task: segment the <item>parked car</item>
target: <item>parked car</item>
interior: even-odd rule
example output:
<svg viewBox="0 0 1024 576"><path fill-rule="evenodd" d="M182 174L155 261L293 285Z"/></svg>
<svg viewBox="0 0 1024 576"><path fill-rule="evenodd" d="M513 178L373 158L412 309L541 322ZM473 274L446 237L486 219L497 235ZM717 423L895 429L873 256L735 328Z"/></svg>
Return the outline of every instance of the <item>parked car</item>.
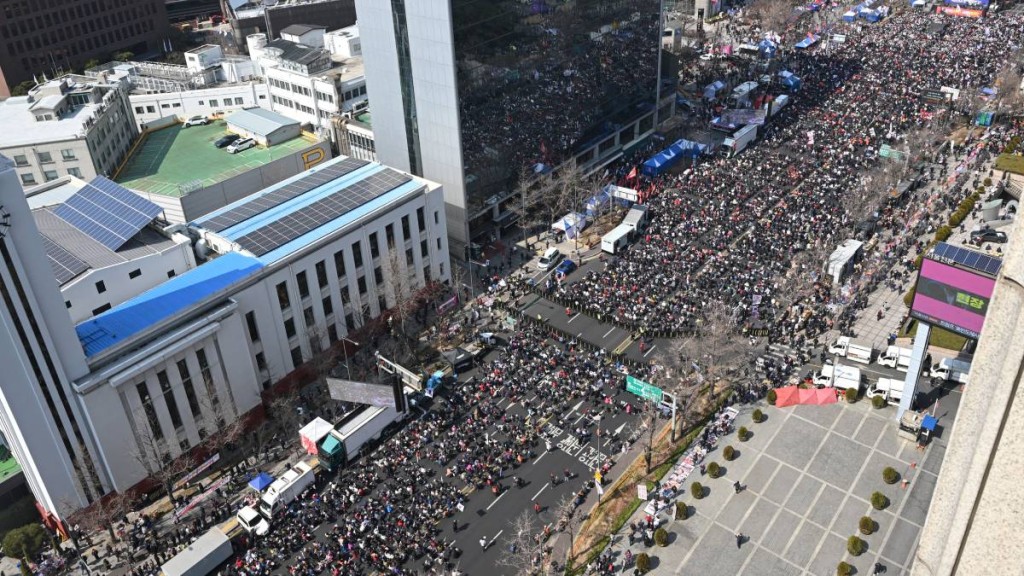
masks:
<svg viewBox="0 0 1024 576"><path fill-rule="evenodd" d="M242 138L244 139L239 139L227 146L227 151L232 154L236 154L237 153L253 147L256 145L255 141L251 138Z"/></svg>
<svg viewBox="0 0 1024 576"><path fill-rule="evenodd" d="M215 148L224 148L235 142L241 138L241 136L234 134L229 134L217 139L214 143Z"/></svg>
<svg viewBox="0 0 1024 576"><path fill-rule="evenodd" d="M208 125L210 122L209 118L199 115L201 116L194 116L188 119L183 123L183 127L186 128L193 126L201 126Z"/></svg>
<svg viewBox="0 0 1024 576"><path fill-rule="evenodd" d="M550 270L562 260L563 256L557 248L548 248L538 262L538 269L543 271Z"/></svg>
<svg viewBox="0 0 1024 576"><path fill-rule="evenodd" d="M556 273L566 276L572 272L577 269L577 265L573 260L569 259L565 259L558 265L556 269Z"/></svg>
<svg viewBox="0 0 1024 576"><path fill-rule="evenodd" d="M1006 243L1008 239L1006 233L1004 232L991 229L984 229L971 232L971 242L977 245L980 245L986 242L1002 243Z"/></svg>

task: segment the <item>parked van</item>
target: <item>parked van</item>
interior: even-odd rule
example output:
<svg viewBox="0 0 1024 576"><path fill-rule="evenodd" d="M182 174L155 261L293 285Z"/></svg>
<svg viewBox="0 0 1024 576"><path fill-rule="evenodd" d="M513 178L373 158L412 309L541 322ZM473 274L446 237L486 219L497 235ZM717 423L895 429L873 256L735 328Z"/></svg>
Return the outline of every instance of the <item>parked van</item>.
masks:
<svg viewBox="0 0 1024 576"><path fill-rule="evenodd" d="M870 364L873 356L873 348L869 345L865 343L859 343L846 336L841 336L832 344L828 348L829 353L845 357L852 361L864 364Z"/></svg>
<svg viewBox="0 0 1024 576"><path fill-rule="evenodd" d="M851 366L826 364L822 369L813 375L813 383L818 386L832 387L845 390L851 388L860 389L862 380L861 369Z"/></svg>
<svg viewBox="0 0 1024 576"><path fill-rule="evenodd" d="M563 256L557 248L551 248L547 249L538 262L538 270L545 271L554 268L561 260Z"/></svg>
<svg viewBox="0 0 1024 576"><path fill-rule="evenodd" d="M879 396L883 397L890 405L897 405L901 402L905 381L900 379L880 378L869 390L867 395L870 397Z"/></svg>
<svg viewBox="0 0 1024 576"><path fill-rule="evenodd" d="M937 377L942 378L948 381L958 382L964 384L968 384L968 377L971 367L971 363L966 361L946 358L948 359L941 359L939 363L932 366L930 374L933 377Z"/></svg>
<svg viewBox="0 0 1024 576"><path fill-rule="evenodd" d="M881 365L896 369L901 372L908 372L912 356L912 349L895 346L888 346L885 352L878 357L877 363Z"/></svg>

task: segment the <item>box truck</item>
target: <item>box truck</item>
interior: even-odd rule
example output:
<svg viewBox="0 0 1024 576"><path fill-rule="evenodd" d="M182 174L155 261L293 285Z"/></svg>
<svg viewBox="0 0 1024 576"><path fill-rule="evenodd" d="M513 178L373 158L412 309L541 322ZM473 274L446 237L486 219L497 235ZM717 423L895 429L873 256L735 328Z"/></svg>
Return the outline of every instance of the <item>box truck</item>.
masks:
<svg viewBox="0 0 1024 576"><path fill-rule="evenodd" d="M404 419L408 413L399 411L393 406L367 406L355 412L340 423L324 437L318 446L320 461L324 468L332 472L358 457L366 444L379 438L386 428Z"/></svg>
<svg viewBox="0 0 1024 576"><path fill-rule="evenodd" d="M601 247L602 251L613 255L618 253L628 246L634 232L634 228L624 223L619 225L601 238Z"/></svg>
<svg viewBox="0 0 1024 576"><path fill-rule="evenodd" d="M844 390L850 388L859 389L861 385L861 374L860 369L855 367L842 365L834 365L827 364L819 371L814 374L813 379L814 384L819 386L832 387Z"/></svg>
<svg viewBox="0 0 1024 576"><path fill-rule="evenodd" d="M877 363L881 365L896 369L901 372L908 372L913 350L896 346L888 346L886 350L877 358Z"/></svg>
<svg viewBox="0 0 1024 576"><path fill-rule="evenodd" d="M888 404L898 405L902 398L905 381L900 379L884 378L880 378L876 383L872 385L868 392L868 396L872 397L877 396L884 397Z"/></svg>
<svg viewBox="0 0 1024 576"><path fill-rule="evenodd" d="M744 127L739 130L731 137L725 139L722 143L720 151L722 156L728 157L732 157L743 151L757 136L757 125L752 124Z"/></svg>
<svg viewBox="0 0 1024 576"><path fill-rule="evenodd" d="M930 372L930 376L942 378L948 381L958 382L964 384L968 384L968 377L971 367L971 363L966 361L945 358L940 360L938 364L933 365Z"/></svg>
<svg viewBox="0 0 1024 576"><path fill-rule="evenodd" d="M269 486L260 501L260 512L268 521L272 519L283 510L315 481L315 465L300 461L294 465L286 472Z"/></svg>
<svg viewBox="0 0 1024 576"><path fill-rule="evenodd" d="M845 357L852 361L864 364L870 364L873 354L873 349L869 344L855 341L847 336L841 336L833 343L828 348L829 353L832 354Z"/></svg>

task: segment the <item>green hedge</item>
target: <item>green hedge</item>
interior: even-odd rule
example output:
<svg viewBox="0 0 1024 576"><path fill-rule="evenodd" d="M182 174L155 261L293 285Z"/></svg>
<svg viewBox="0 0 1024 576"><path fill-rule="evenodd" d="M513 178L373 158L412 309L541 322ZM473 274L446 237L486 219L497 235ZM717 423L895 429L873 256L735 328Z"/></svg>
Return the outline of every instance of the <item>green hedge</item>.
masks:
<svg viewBox="0 0 1024 576"><path fill-rule="evenodd" d="M855 535L848 538L847 548L849 553L854 556L859 556L865 552L867 547L865 541Z"/></svg>
<svg viewBox="0 0 1024 576"><path fill-rule="evenodd" d="M872 494L871 499L871 506L877 510L882 510L889 506L889 499L885 495L877 491Z"/></svg>

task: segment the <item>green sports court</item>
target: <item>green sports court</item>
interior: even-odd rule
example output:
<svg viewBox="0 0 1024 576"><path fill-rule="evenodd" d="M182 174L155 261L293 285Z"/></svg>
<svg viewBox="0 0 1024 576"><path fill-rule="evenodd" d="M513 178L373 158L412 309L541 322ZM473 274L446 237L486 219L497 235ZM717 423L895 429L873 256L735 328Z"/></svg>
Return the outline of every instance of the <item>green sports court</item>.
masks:
<svg viewBox="0 0 1024 576"><path fill-rule="evenodd" d="M185 129L179 124L147 133L115 178L117 182L131 189L172 197L180 197L192 190L212 185L265 164L271 161L294 153L311 145L311 141L301 137L266 148L258 146L235 154L228 153L226 149L215 148L213 144L218 138L228 134L224 120L216 120L205 126L196 126Z"/></svg>

